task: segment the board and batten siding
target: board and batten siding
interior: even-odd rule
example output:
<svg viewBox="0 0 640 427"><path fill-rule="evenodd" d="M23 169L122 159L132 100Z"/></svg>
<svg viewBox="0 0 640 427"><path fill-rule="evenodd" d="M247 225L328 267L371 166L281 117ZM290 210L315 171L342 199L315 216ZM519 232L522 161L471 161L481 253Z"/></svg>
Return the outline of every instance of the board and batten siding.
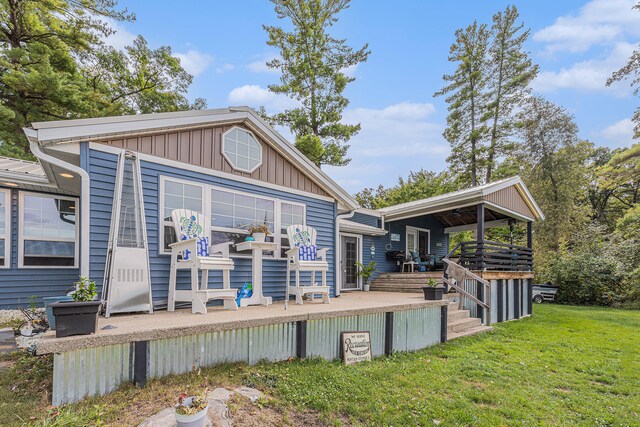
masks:
<svg viewBox="0 0 640 427"><path fill-rule="evenodd" d="M65 295L65 291L79 279L79 268L50 268L46 267L36 268L18 268L18 244L19 212L18 208L19 190L11 189L11 222L10 239L11 243L10 268L0 268L0 309L23 307L28 307L33 296L38 304L42 304L42 297L48 297Z"/></svg>
<svg viewBox="0 0 640 427"><path fill-rule="evenodd" d="M317 244L319 248L328 248L329 272L327 276L327 282L332 289L331 294L335 291L334 246L336 203L315 198L268 188L159 164L148 161L141 161L141 168L143 193L149 250L153 300L158 304L167 300L170 265L170 255L159 255L159 208L160 176L219 186L217 187L306 204L306 223L317 230ZM88 167L91 178L91 225L90 260L91 277L101 288L103 281L113 199L117 161L117 155L90 149L88 159ZM278 299L284 299L285 289L286 263L285 259L270 259L265 257L263 263L263 294ZM231 273L231 286L238 289L246 282L251 282L251 259L248 255L241 257L234 257L235 268ZM186 289L190 284L189 273L185 270L178 273L178 289ZM221 276L219 272L211 272L209 282L211 288L221 287ZM321 278L318 272L316 280Z"/></svg>
<svg viewBox="0 0 640 427"><path fill-rule="evenodd" d="M101 144L147 154L228 173L324 196L329 196L315 181L307 176L299 169L279 153L263 138L244 124L240 122L235 124L229 124L222 126L212 126L196 129L158 133L150 135L110 139L96 142ZM260 143L262 147L262 164L252 174L233 169L222 154L222 135L235 126L251 131Z"/></svg>
<svg viewBox="0 0 640 427"><path fill-rule="evenodd" d="M484 199L488 201L530 218L535 218L536 216L531 210L518 190L515 186L510 186L484 196Z"/></svg>

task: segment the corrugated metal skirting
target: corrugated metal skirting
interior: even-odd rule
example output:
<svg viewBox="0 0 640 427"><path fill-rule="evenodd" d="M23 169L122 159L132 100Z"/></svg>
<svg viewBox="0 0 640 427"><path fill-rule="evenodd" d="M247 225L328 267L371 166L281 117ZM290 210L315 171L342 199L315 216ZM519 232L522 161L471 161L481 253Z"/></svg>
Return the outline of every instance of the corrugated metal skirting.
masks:
<svg viewBox="0 0 640 427"><path fill-rule="evenodd" d="M243 362L254 364L261 360L275 361L284 360L295 356L296 345L295 341L296 324L292 322L250 328L213 332L205 334L166 339L154 340L149 343L148 366L149 379L167 375L187 372L199 368L229 362Z"/></svg>
<svg viewBox="0 0 640 427"><path fill-rule="evenodd" d="M307 338L306 342L307 350L307 356L318 356L328 360L333 360L341 357L340 351L340 333L350 331L369 331L372 344L372 353L374 357L384 355L385 313L372 314L312 320L307 322Z"/></svg>
<svg viewBox="0 0 640 427"><path fill-rule="evenodd" d="M111 392L121 384L133 380L133 343L121 344L77 350L54 355L53 387L52 404L57 406L62 404L79 400L87 396L102 395Z"/></svg>
<svg viewBox="0 0 640 427"><path fill-rule="evenodd" d="M428 307L410 310L399 311L394 313L393 328L393 351L412 351L424 348L440 342L441 326L441 308L439 307Z"/></svg>

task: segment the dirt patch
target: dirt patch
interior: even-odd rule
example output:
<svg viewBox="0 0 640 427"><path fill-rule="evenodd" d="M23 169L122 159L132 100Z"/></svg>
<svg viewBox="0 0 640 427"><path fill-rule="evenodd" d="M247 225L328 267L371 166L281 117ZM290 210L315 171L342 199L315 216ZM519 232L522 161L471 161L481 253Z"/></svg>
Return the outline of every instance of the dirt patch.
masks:
<svg viewBox="0 0 640 427"><path fill-rule="evenodd" d="M294 426L319 427L341 425L347 426L351 424L346 417L338 418L333 417L329 418L319 412L311 411L301 411L279 405L273 401L268 399L261 399L254 403L242 396L236 394L228 402L229 410L234 427L249 427Z"/></svg>

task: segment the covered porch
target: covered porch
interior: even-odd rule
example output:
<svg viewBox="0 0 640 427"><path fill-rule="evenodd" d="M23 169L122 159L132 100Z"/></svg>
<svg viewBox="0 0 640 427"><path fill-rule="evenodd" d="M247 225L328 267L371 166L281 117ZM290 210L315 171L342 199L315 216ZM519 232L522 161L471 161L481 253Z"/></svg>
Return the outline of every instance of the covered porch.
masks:
<svg viewBox="0 0 640 427"><path fill-rule="evenodd" d="M388 274L415 272L440 271L444 269L444 259L449 259L472 271L479 272L533 272L533 222L545 218L519 177L514 177L481 186L381 209L385 228L390 231L386 249L386 261L380 271ZM487 230L497 227L508 227L509 233L507 241L497 242L486 239ZM451 246L451 234L466 231L473 231L474 238ZM516 244L514 240L514 230L518 224L526 224L526 244Z"/></svg>

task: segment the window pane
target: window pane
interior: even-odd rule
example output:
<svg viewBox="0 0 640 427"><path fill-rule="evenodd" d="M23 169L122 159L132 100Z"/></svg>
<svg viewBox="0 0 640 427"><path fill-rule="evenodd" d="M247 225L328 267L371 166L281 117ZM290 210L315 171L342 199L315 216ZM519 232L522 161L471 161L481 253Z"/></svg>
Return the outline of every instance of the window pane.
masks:
<svg viewBox="0 0 640 427"><path fill-rule="evenodd" d="M178 195L182 195L183 191L182 189L183 185L183 184L168 180L166 180L165 183L165 193L168 194Z"/></svg>
<svg viewBox="0 0 640 427"><path fill-rule="evenodd" d="M194 185L184 184L184 193L185 197L188 197L197 199L201 199L201 188L197 186Z"/></svg>
<svg viewBox="0 0 640 427"><path fill-rule="evenodd" d="M233 228L233 217L231 216L218 215L213 218L212 223L213 226L228 228Z"/></svg>
<svg viewBox="0 0 640 427"><path fill-rule="evenodd" d="M45 241L33 240L24 240L24 252L25 256L51 256L74 257L75 253L75 242L69 242Z"/></svg>
<svg viewBox="0 0 640 427"><path fill-rule="evenodd" d="M212 202L220 202L228 204L233 204L234 202L234 197L233 193L230 192L213 189L211 195L212 193Z"/></svg>
<svg viewBox="0 0 640 427"><path fill-rule="evenodd" d="M73 265L73 258L75 257L74 242L76 238L76 216L75 211L76 201L26 194L23 198L24 205L22 215L22 237L26 239L24 245L25 265L59 265L51 264L46 260L39 261L34 259L27 262L25 257L58 257L63 256L72 258L69 265Z"/></svg>

